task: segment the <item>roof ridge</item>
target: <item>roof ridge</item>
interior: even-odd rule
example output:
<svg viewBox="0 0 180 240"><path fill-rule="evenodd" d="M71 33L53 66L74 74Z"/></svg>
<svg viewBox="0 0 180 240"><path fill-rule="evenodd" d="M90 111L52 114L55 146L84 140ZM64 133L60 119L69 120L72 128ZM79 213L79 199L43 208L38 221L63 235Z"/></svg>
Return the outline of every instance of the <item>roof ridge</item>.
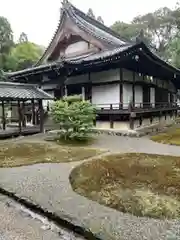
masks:
<svg viewBox="0 0 180 240"><path fill-rule="evenodd" d="M94 25L104 31L112 35L112 36L117 38L122 41L126 41L126 42L130 43L132 42L127 39L123 37L122 37L116 32L109 27L95 19L89 16L79 9L77 8L71 3L67 0L64 0L62 4L63 4L64 9L70 10L69 9L75 10L74 11L74 12L84 19L85 17L85 20L90 20L87 22L91 21L89 22Z"/></svg>
<svg viewBox="0 0 180 240"><path fill-rule="evenodd" d="M81 26L81 28L83 28L86 32L86 27L84 25L83 21L87 22L85 23L88 24L88 31L89 29L94 37L94 34L97 38L97 35L95 31L94 31L92 26L95 26L93 25L89 22L82 18L81 16L77 15L76 14L73 8L69 7L70 8L66 10L67 14L75 21L76 25L78 20L78 22ZM113 41L109 39L108 39L105 37L101 37L101 40L103 40L109 44L113 44ZM98 27L99 31L105 32L106 33L105 31L99 28ZM116 38L117 40L117 38L111 35L109 35L113 38ZM120 43L116 44L116 45L120 45L118 44ZM119 38L118 40L120 40Z"/></svg>
<svg viewBox="0 0 180 240"><path fill-rule="evenodd" d="M105 32L107 34L118 41L120 41L124 42L122 45L124 44L128 44L132 43L132 42L122 38L115 32L111 29L98 21L90 17L86 14L77 8L67 0L63 0L61 9L61 13L57 27L50 41L49 45L48 45L40 59L35 63L33 67L39 66L41 63L48 50L51 46L55 37L56 37L58 31L61 25L63 18L64 15L67 14L72 14L74 18L77 18L74 20L78 20L81 24L83 27L83 21L82 23L81 19L86 22L87 22L88 25L92 25L97 28L101 31ZM107 41L108 44L112 44L113 39L106 39L106 36L103 40ZM121 44L122 43L116 43L117 46ZM91 28L91 32L92 32L96 33Z"/></svg>

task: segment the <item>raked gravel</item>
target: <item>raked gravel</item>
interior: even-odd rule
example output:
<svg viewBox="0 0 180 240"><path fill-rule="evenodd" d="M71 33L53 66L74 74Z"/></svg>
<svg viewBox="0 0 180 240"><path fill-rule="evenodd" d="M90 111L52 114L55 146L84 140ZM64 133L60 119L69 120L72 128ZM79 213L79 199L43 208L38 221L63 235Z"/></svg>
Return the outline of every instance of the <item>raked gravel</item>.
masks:
<svg viewBox="0 0 180 240"><path fill-rule="evenodd" d="M159 220L146 218L139 218L129 214L125 214L101 205L85 198L75 193L72 189L69 182L69 175L74 167L82 162L74 162L72 163L48 164L41 164L9 169L5 168L0 170L0 187L14 193L19 197L24 198L33 203L39 205L45 210L55 213L61 218L68 220L72 223L89 229L103 240L175 240L180 239L180 222L178 221ZM98 141L94 146L107 149L113 152L142 152L164 154L168 154L180 156L180 147L171 146L155 143L146 138L139 138L141 139L113 136L104 136L99 137ZM19 141L42 141L44 136L40 135L39 136L19 139Z"/></svg>

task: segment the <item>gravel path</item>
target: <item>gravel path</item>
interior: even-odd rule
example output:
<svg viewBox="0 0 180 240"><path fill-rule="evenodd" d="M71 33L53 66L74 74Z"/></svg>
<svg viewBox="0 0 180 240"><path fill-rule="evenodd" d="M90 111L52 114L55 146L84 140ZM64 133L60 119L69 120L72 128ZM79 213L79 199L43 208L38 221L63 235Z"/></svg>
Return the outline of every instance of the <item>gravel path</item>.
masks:
<svg viewBox="0 0 180 240"><path fill-rule="evenodd" d="M80 196L74 192L72 190L68 180L69 175L72 169L80 163L74 163L48 164L42 164L17 168L7 169L0 169L0 187L4 188L9 191L13 192L17 195L39 205L47 211L54 212L60 217L70 221L75 224L79 225L91 230L91 231L104 240L162 240L170 240L172 235L179 234L180 222L178 221L166 221L144 218L140 218L126 214L121 213ZM180 147L170 146L155 143L146 138L139 138L141 139L102 135L94 146L111 150L113 152L139 152L167 154L180 156ZM43 136L39 134L39 138L35 137L23 138L30 141L42 141ZM20 141L24 141L23 139L19 140Z"/></svg>
<svg viewBox="0 0 180 240"><path fill-rule="evenodd" d="M9 205L9 199L6 197L0 195L0 240L51 240L49 239L58 240L60 236L56 233L55 233L50 230L44 230L43 231L41 222L37 220L24 215L19 211L13 207Z"/></svg>

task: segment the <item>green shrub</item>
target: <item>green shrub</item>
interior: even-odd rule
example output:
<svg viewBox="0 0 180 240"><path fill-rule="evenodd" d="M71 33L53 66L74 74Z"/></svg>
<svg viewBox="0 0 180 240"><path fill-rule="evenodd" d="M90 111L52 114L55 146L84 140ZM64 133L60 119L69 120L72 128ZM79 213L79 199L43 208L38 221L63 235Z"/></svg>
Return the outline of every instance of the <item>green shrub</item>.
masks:
<svg viewBox="0 0 180 240"><path fill-rule="evenodd" d="M75 96L71 96L65 97L61 100L56 101L52 106L51 112L53 120L55 121L55 123L59 124L60 129L59 134L61 139L68 140L76 140L80 141L88 139L92 131L93 123L93 119L94 121L96 116L95 114L95 110L91 103L88 101L82 101L82 100L81 96L77 95L73 95Z"/></svg>

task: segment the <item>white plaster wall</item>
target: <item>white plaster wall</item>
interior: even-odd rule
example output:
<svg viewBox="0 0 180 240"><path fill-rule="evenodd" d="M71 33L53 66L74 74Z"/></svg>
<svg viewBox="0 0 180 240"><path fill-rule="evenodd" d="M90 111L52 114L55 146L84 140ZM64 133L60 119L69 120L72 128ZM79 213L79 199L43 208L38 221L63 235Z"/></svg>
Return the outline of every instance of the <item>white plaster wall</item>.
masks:
<svg viewBox="0 0 180 240"><path fill-rule="evenodd" d="M67 85L79 83L87 83L89 81L89 77L88 74L84 74L76 76L68 77L65 83Z"/></svg>
<svg viewBox="0 0 180 240"><path fill-rule="evenodd" d="M96 121L96 128L99 129L110 129L110 122L108 121Z"/></svg>
<svg viewBox="0 0 180 240"><path fill-rule="evenodd" d="M88 43L84 41L78 41L80 42L73 43L68 46L65 51L65 55L67 56L72 54L75 53L81 52L83 51L87 51L88 49Z"/></svg>
<svg viewBox="0 0 180 240"><path fill-rule="evenodd" d="M115 121L114 124L113 129L120 130L129 130L130 128L130 126L129 121Z"/></svg>
<svg viewBox="0 0 180 240"><path fill-rule="evenodd" d="M123 80L132 82L133 80L133 72L126 69L123 69Z"/></svg>
<svg viewBox="0 0 180 240"><path fill-rule="evenodd" d="M141 103L143 103L143 90L142 86L138 85L136 85L135 88L135 107L140 107Z"/></svg>
<svg viewBox="0 0 180 240"><path fill-rule="evenodd" d="M155 88L150 88L150 102L152 105L152 107L155 107Z"/></svg>
<svg viewBox="0 0 180 240"><path fill-rule="evenodd" d="M134 127L135 129L140 127L139 119L135 119L134 122Z"/></svg>
<svg viewBox="0 0 180 240"><path fill-rule="evenodd" d="M92 87L92 103L94 104L98 104L98 107L108 107L111 105L109 104L114 104L113 107L118 106L120 97L120 93L119 84L107 84L109 85L93 86Z"/></svg>
<svg viewBox="0 0 180 240"><path fill-rule="evenodd" d="M132 99L132 94L133 96L132 91L132 84L123 84L123 108L126 108L124 109L128 108L129 103Z"/></svg>
<svg viewBox="0 0 180 240"><path fill-rule="evenodd" d="M57 84L43 84L45 85L41 85L41 89L47 92L51 91L52 89L56 89L57 88Z"/></svg>
<svg viewBox="0 0 180 240"><path fill-rule="evenodd" d="M143 126L148 126L152 123L150 123L150 118L145 118L144 120L143 118L142 125Z"/></svg>
<svg viewBox="0 0 180 240"><path fill-rule="evenodd" d="M140 73L135 73L135 79L136 83L138 80L139 82L143 81L143 75Z"/></svg>
<svg viewBox="0 0 180 240"><path fill-rule="evenodd" d="M50 108L52 104L53 104L54 100L43 100L43 106L44 110L46 110L49 103ZM47 91L46 89L46 92L54 97L54 90L49 90Z"/></svg>
<svg viewBox="0 0 180 240"><path fill-rule="evenodd" d="M90 80L91 78L92 83L107 82L119 81L120 79L120 70L118 69L111 69L113 70L104 71L93 73L90 74Z"/></svg>

